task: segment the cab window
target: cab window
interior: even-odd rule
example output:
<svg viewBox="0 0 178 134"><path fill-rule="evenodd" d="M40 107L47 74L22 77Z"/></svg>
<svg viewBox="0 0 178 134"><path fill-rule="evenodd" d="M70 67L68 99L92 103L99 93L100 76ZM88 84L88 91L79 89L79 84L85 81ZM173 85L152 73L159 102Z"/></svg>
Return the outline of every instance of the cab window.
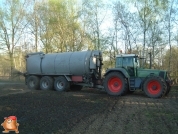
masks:
<svg viewBox="0 0 178 134"><path fill-rule="evenodd" d="M122 65L122 58L120 57L116 59L116 67L121 67Z"/></svg>
<svg viewBox="0 0 178 134"><path fill-rule="evenodd" d="M128 66L133 67L133 57L123 57L123 66Z"/></svg>

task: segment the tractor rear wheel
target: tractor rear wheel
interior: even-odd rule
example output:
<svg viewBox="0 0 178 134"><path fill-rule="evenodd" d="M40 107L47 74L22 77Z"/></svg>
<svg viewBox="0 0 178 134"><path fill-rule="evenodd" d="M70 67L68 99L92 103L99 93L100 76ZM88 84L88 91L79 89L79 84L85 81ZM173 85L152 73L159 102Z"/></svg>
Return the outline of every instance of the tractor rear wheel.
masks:
<svg viewBox="0 0 178 134"><path fill-rule="evenodd" d="M61 76L60 76L56 78L54 84L54 86L55 90L60 91L68 91L69 90L69 86L70 86L68 81L67 81L65 77Z"/></svg>
<svg viewBox="0 0 178 134"><path fill-rule="evenodd" d="M121 73L117 72L112 72L107 75L106 76L104 80L104 87L106 91L109 95L119 96L120 95L124 95L127 91L127 82L125 78Z"/></svg>
<svg viewBox="0 0 178 134"><path fill-rule="evenodd" d="M45 90L52 90L53 88L53 79L52 78L48 76L45 76L41 78L40 83L40 89Z"/></svg>
<svg viewBox="0 0 178 134"><path fill-rule="evenodd" d="M158 76L149 76L151 77L147 77L143 84L143 89L146 95L151 98L159 98L163 96L164 96L167 91L167 86L165 80Z"/></svg>

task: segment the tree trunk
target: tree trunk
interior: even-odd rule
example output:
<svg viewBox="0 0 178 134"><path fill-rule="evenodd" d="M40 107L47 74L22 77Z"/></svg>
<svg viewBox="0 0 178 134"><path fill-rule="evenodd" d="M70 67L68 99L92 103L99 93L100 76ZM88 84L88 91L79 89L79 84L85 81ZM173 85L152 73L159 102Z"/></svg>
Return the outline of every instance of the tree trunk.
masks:
<svg viewBox="0 0 178 134"><path fill-rule="evenodd" d="M9 53L10 63L10 78L12 81L13 77L13 71L14 67L13 54L12 52Z"/></svg>

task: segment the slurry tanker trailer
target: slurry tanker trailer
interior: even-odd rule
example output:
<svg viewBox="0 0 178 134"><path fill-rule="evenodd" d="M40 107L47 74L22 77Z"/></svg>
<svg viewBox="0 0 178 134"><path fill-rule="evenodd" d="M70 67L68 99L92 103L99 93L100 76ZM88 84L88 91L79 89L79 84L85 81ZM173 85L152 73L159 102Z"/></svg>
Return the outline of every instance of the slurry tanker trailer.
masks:
<svg viewBox="0 0 178 134"><path fill-rule="evenodd" d="M124 95L130 92L134 92L136 89L140 89L144 91L147 96L153 98L159 98L168 94L171 89L172 82L167 71L162 70L144 69L139 67L139 60L137 54L121 54L116 56L115 68L111 68L106 70L105 74L102 77L102 70L103 60L101 51L94 50L96 51L87 51L71 52L57 53L45 54L42 52L35 53L31 53L26 55L26 69L25 78L26 84L29 89L33 89L50 90L54 89L58 91L80 90L84 87L100 88L105 90L109 95L119 96Z"/></svg>

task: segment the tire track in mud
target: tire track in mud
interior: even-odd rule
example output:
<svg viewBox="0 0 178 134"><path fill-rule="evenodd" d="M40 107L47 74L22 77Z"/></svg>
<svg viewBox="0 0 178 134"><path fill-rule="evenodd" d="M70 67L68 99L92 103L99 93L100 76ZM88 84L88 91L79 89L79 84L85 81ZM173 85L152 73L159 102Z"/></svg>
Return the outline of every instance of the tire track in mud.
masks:
<svg viewBox="0 0 178 134"><path fill-rule="evenodd" d="M177 113L178 109L178 94L177 94L178 92L173 91L171 95L167 96L164 102L163 104L162 102L165 111L165 115L162 115L161 117L164 122L165 122L166 126L168 129L170 133L176 133L174 132L178 133L178 111Z"/></svg>
<svg viewBox="0 0 178 134"><path fill-rule="evenodd" d="M155 99L149 98L142 96L133 95L133 96L111 97L106 98L108 103L106 109L105 107L104 111L98 114L95 114L83 120L72 129L71 133L80 133L82 134L87 133L100 134L111 133L115 134L116 133L129 134L146 133L144 134L157 133L172 133L176 131L176 128L172 130L173 126L177 127L177 123L172 123L172 125L168 124L167 119L167 117L164 117L164 112L165 114L167 109L173 109L173 111L177 111L178 106L174 107L177 103L172 98L178 97L173 95L166 98L160 99ZM172 107L170 103L174 105ZM174 112L175 116L176 112Z"/></svg>
<svg viewBox="0 0 178 134"><path fill-rule="evenodd" d="M117 106L118 100L120 98L114 98L111 103L107 110L105 111L104 116L105 117L101 118L101 124L97 129L98 132L103 133L109 133L109 131L113 128L112 123L113 125L116 121L117 115L116 117L115 110Z"/></svg>
<svg viewBox="0 0 178 134"><path fill-rule="evenodd" d="M125 114L124 111L125 104L125 100L122 99L117 101L117 105L115 107L112 112L112 115L110 115L115 117L114 120L113 125L113 129L110 129L109 132L112 133L117 133L115 132L119 133L123 133L124 132L121 125L123 121L123 114Z"/></svg>
<svg viewBox="0 0 178 134"><path fill-rule="evenodd" d="M176 117L178 117L177 111L178 109L177 102L178 96L176 95L171 95L162 99L156 99L148 98L144 96L133 95L133 96L112 97L108 97L108 102L107 106L103 112L98 114L95 114L84 120L78 124L74 132L72 129L72 133L78 133L85 134L83 133L104 134L110 133L117 134L115 133L130 134L128 133L133 134L142 133L146 134L155 133L173 133L178 132L177 129L177 121ZM163 115L166 114L167 110L173 110L172 115ZM171 118L174 118L174 122L170 123L168 121L168 117L171 116Z"/></svg>
<svg viewBox="0 0 178 134"><path fill-rule="evenodd" d="M129 133L130 129L131 129L131 125L130 123L132 120L134 116L131 112L132 110L132 106L131 102L132 104L131 100L128 100L124 98L122 101L118 102L118 106L117 109L114 109L118 112L116 112L117 116L117 120L116 124L113 125L115 126L114 129L110 132L115 133Z"/></svg>
<svg viewBox="0 0 178 134"><path fill-rule="evenodd" d="M142 113L141 120L146 123L147 129L145 129L146 132L151 133L164 133L169 134L176 132L172 130L173 126L170 126L168 120L168 116L167 118L166 113L169 117L170 116L169 113L167 114L168 107L164 106L167 104L169 105L172 104L168 101L170 100L165 100L164 98L162 99L146 99L145 101L146 105L146 109L142 111Z"/></svg>
<svg viewBox="0 0 178 134"><path fill-rule="evenodd" d="M143 113L141 112L147 108L147 103L144 101L145 97L144 99L140 98L134 98L134 100L130 100L133 102L130 104L135 106L131 106L133 107L131 108L136 110L133 110L131 114L135 114L134 115L132 118L129 123L131 124L129 130L126 132L133 133L146 133L144 132L148 129L147 128L143 126L147 126L147 121L143 118L142 117Z"/></svg>
<svg viewBox="0 0 178 134"><path fill-rule="evenodd" d="M136 107L138 107L137 105L140 103L136 102L137 106L132 104L132 100L127 100L127 98L123 98L115 98L113 102L113 99L112 101L108 106L108 107L102 114L94 115L90 118L88 122L86 124L86 121L83 121L82 124L84 123L85 125L85 129L84 127L83 131L78 131L76 132L83 133L124 133L132 133L133 131L132 129L135 129L134 131L137 132L137 128L136 130L135 128L135 124L134 126L132 126L132 122L134 124L138 122L138 121L134 119L134 117L139 118L135 115L137 115L137 111L138 111ZM81 128L84 126L80 126ZM131 111L133 110L134 112Z"/></svg>
<svg viewBox="0 0 178 134"><path fill-rule="evenodd" d="M157 102L159 103L155 103L155 107L156 107L158 113L156 114L158 114L157 127L156 127L159 133L163 133L170 134L172 133L171 126L170 128L169 122L166 121L165 118L166 113L165 108L163 104L164 103ZM163 128L165 129L162 129Z"/></svg>
<svg viewBox="0 0 178 134"><path fill-rule="evenodd" d="M114 103L112 103L108 102L107 106L105 107L104 111L98 114L95 114L87 118L84 119L86 120L82 120L79 124L77 124L74 128L71 132L68 133L74 134L78 134L78 133L82 134L89 133L95 134L96 133L101 133L101 128L102 128L105 121L105 119L107 119L109 115L108 112L110 112L115 106L117 101L116 99L118 98L107 97L109 98L107 98L109 102L110 101L114 99Z"/></svg>
<svg viewBox="0 0 178 134"><path fill-rule="evenodd" d="M169 124L171 128L171 132L176 133L178 133L178 111L177 113L178 109L178 91L176 88L170 92L172 93L165 98L169 100L167 102L166 100L164 107L165 105L165 109L168 109L168 112L172 113L171 119L172 117L171 121L174 121L169 123L171 124Z"/></svg>
<svg viewBox="0 0 178 134"><path fill-rule="evenodd" d="M147 122L144 117L143 119L142 116L143 113L141 112L146 109L146 105L147 105L145 101L144 103L145 97L144 99L140 98L129 98L131 97L127 98L125 104L126 104L124 108L125 112L124 112L125 114L121 117L123 118L121 123L120 124L120 125L123 129L123 133L128 133L126 134L131 133L129 134L138 133L145 133L145 131L148 131L146 126L145 128L144 126L146 125L147 126ZM116 130L115 133L117 132Z"/></svg>
<svg viewBox="0 0 178 134"><path fill-rule="evenodd" d="M141 132L139 133L144 133L144 131L142 131L143 121L141 121L141 116L140 111L142 110L141 106L139 101L141 101L134 98L126 97L122 97L124 98L118 100L115 109L110 113L109 117L113 117L116 118L112 122L110 118L106 119L107 122L110 122L110 124L112 127L112 129L105 130L103 129L107 128L106 124L105 126L104 124L103 127L104 128L100 129L105 131L100 132L102 133L106 133L104 132L111 133L123 133L121 134L130 133L136 133ZM141 131L138 131L139 130Z"/></svg>

